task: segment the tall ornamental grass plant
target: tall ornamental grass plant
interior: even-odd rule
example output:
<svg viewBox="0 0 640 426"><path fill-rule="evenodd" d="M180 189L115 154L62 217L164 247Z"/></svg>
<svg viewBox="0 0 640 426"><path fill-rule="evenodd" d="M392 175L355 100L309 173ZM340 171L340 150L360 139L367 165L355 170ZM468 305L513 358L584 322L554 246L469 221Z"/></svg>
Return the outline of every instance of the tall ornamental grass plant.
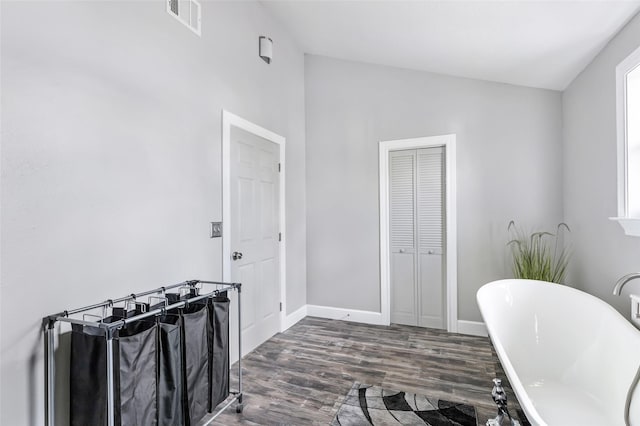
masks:
<svg viewBox="0 0 640 426"><path fill-rule="evenodd" d="M569 259L569 252L560 240L562 231L570 232L568 225L564 223L557 224L556 234L544 231L527 235L511 220L508 226L508 232L512 238L507 244L511 250L513 262L513 271L516 278L538 280L556 283L563 283Z"/></svg>

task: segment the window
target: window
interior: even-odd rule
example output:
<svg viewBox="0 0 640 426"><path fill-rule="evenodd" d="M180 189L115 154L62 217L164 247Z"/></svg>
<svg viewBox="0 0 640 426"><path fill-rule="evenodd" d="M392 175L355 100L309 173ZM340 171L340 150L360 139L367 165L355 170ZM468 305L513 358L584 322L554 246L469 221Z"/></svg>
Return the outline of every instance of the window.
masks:
<svg viewBox="0 0 640 426"><path fill-rule="evenodd" d="M618 150L618 217L612 219L617 220L624 229L627 235L640 236L640 47L616 67L617 101L617 128Z"/></svg>
<svg viewBox="0 0 640 426"><path fill-rule="evenodd" d="M626 137L627 159L627 216L640 218L640 66L636 66L633 70L628 73L626 77L626 123L627 131Z"/></svg>

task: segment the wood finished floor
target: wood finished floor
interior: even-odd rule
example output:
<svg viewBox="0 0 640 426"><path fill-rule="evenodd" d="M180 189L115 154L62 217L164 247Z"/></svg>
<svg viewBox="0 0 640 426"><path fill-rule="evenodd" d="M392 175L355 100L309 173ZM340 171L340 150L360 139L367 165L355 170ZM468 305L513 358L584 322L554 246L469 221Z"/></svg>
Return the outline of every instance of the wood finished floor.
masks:
<svg viewBox="0 0 640 426"><path fill-rule="evenodd" d="M354 381L370 385L416 393L474 405L477 410L479 426L484 426L487 418L495 416L495 407L490 395L493 377L500 377L506 379L488 338L446 333L438 330L398 325L378 326L307 317L283 333L274 336L243 359L244 412L238 415L231 407L211 423L219 425L281 425L329 425ZM507 383L506 389L510 408L513 414L517 405L516 398ZM232 377L232 389L237 389L237 375Z"/></svg>

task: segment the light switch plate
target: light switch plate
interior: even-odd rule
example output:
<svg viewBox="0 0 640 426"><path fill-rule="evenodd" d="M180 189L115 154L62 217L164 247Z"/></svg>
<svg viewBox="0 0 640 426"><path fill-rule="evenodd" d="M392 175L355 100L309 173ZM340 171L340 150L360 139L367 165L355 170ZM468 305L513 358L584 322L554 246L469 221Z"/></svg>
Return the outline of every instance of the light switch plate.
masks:
<svg viewBox="0 0 640 426"><path fill-rule="evenodd" d="M210 237L213 238L218 238L222 236L222 222L211 222Z"/></svg>

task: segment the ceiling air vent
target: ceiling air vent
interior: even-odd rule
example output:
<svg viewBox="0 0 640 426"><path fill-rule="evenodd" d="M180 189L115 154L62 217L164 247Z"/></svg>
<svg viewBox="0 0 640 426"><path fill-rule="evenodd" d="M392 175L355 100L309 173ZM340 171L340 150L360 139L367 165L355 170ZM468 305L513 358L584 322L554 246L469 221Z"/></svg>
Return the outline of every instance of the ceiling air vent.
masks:
<svg viewBox="0 0 640 426"><path fill-rule="evenodd" d="M167 12L199 36L201 35L201 6L199 2L195 0L167 0Z"/></svg>

